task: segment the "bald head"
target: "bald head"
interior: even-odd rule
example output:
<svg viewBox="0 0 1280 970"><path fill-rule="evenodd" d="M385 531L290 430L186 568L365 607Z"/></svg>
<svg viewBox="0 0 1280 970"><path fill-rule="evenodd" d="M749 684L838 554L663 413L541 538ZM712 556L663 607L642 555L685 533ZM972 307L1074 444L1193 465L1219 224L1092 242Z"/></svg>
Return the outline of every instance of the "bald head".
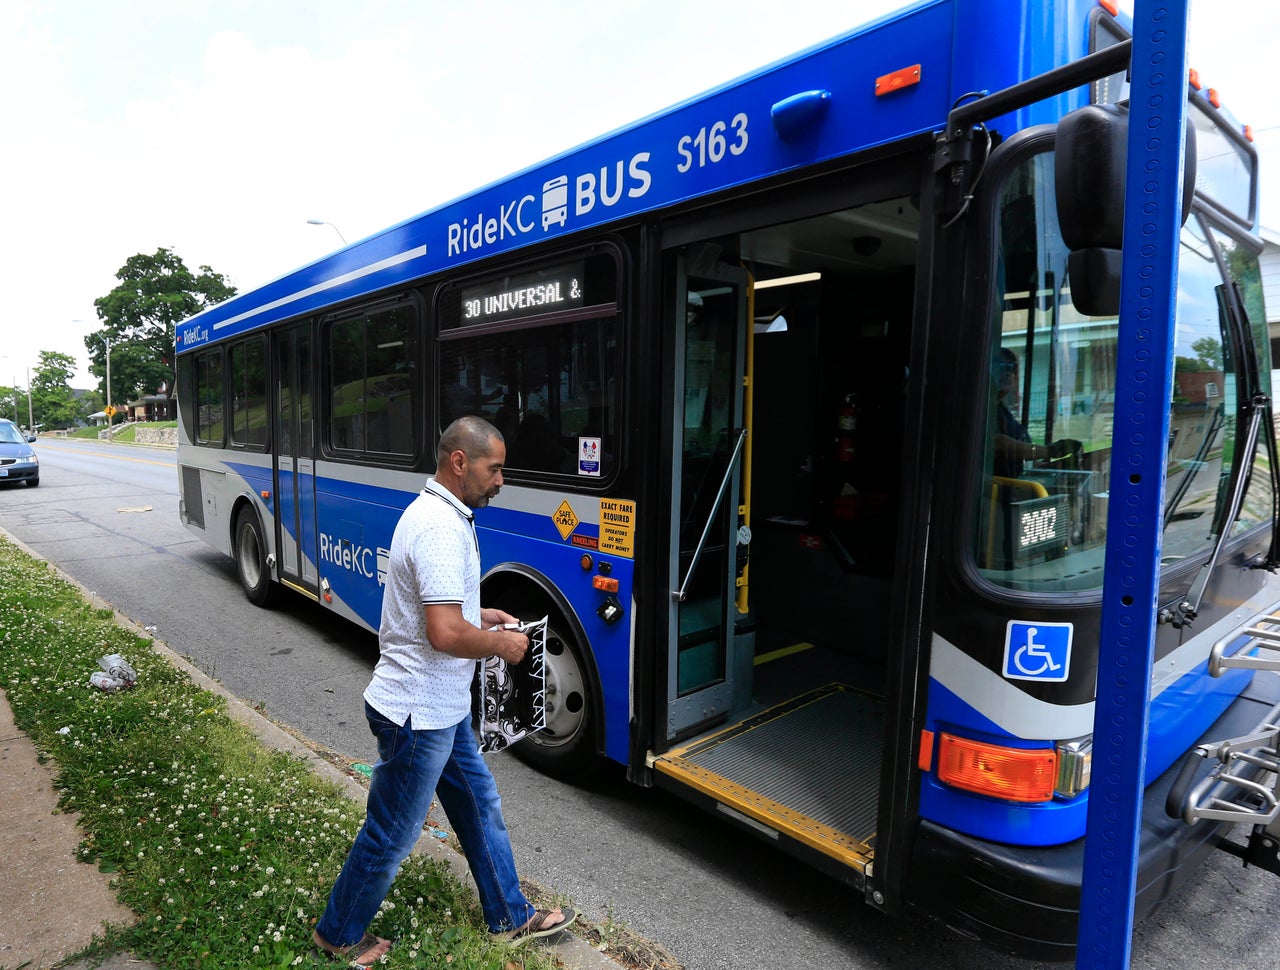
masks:
<svg viewBox="0 0 1280 970"><path fill-rule="evenodd" d="M452 422L444 431L439 442L437 456L437 466L445 466L451 454L456 451L462 451L472 461L476 461L490 454L495 439L502 444L504 440L500 431L486 420L477 416L463 416Z"/></svg>
<svg viewBox="0 0 1280 970"><path fill-rule="evenodd" d="M483 419L475 416L466 416L456 420L445 429L439 442L435 479L470 508L482 508L497 495L503 483L502 474L506 453L503 437L495 427Z"/></svg>

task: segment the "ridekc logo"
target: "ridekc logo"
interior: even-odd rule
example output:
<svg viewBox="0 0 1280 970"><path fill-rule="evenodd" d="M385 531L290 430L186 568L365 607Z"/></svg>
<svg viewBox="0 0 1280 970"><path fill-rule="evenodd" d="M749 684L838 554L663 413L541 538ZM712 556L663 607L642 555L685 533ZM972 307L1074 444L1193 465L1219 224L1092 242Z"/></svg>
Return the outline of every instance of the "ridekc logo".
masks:
<svg viewBox="0 0 1280 970"><path fill-rule="evenodd" d="M1011 620L1007 625L1003 667L1004 678L1045 682L1065 682L1069 675L1073 628L1072 623L1030 622Z"/></svg>
<svg viewBox="0 0 1280 970"><path fill-rule="evenodd" d="M446 231L446 253L449 258L474 253L502 242L524 236L540 228L545 233L554 227L565 228L570 218L570 207L573 216L580 217L599 207L609 208L626 199L637 199L646 196L653 182L649 166L652 153L646 151L602 165L599 169L583 172L571 178L564 173L542 182L540 190L501 202L491 211L482 210L449 224Z"/></svg>

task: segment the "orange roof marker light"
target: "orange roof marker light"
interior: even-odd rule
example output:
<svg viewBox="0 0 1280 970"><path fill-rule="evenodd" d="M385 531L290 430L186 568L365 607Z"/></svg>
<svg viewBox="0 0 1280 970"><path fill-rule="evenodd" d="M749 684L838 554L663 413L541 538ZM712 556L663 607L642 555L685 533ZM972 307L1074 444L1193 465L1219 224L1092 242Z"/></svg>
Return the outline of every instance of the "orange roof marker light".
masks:
<svg viewBox="0 0 1280 970"><path fill-rule="evenodd" d="M1207 93L1208 101L1216 108L1221 108L1220 96L1216 89L1212 88L1209 88Z"/></svg>
<svg viewBox="0 0 1280 970"><path fill-rule="evenodd" d="M1254 136L1252 126L1248 125L1243 125L1243 132L1244 136L1250 143L1254 142Z"/></svg>
<svg viewBox="0 0 1280 970"><path fill-rule="evenodd" d="M875 82L875 93L877 97L891 93L919 83L921 79L921 64L917 64L878 77Z"/></svg>
<svg viewBox="0 0 1280 970"><path fill-rule="evenodd" d="M1201 90L1202 86L1198 72L1196 69L1192 68L1188 70L1188 81L1190 86L1197 91Z"/></svg>
<svg viewBox="0 0 1280 970"><path fill-rule="evenodd" d="M955 787L996 798L1018 802L1043 802L1053 800L1058 760L1052 748L1027 749L1005 747L942 733L939 738L936 766L939 781Z"/></svg>
<svg viewBox="0 0 1280 970"><path fill-rule="evenodd" d="M1118 16L1119 10L1119 4L1114 0L1098 0L1098 5L1114 17Z"/></svg>

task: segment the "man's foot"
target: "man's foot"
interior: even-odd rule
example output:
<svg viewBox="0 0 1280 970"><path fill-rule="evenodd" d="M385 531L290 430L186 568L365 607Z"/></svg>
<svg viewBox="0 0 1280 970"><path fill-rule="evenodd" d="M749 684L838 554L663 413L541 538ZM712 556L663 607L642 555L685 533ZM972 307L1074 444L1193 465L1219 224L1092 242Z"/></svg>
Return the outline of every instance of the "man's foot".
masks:
<svg viewBox="0 0 1280 970"><path fill-rule="evenodd" d="M506 935L507 939L513 943L551 936L567 928L576 919L577 913L573 908L564 909L557 908L550 910L537 910L527 923Z"/></svg>
<svg viewBox="0 0 1280 970"><path fill-rule="evenodd" d="M320 954L336 961L345 961L349 967L369 967L378 962L388 953L392 946L391 941L380 938L366 932L361 940L354 944L344 947L335 947L323 939L317 931L313 930L313 940Z"/></svg>

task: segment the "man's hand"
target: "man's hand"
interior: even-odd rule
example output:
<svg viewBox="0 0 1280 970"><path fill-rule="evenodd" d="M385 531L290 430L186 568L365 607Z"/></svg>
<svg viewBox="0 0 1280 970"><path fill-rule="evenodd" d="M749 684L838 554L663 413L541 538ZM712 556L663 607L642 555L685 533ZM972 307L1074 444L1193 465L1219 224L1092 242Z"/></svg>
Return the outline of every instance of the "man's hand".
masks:
<svg viewBox="0 0 1280 970"><path fill-rule="evenodd" d="M482 628L487 629L507 624L515 624L520 622L518 618L497 608L482 608L480 612L481 616L481 624Z"/></svg>
<svg viewBox="0 0 1280 970"><path fill-rule="evenodd" d="M522 660L528 651L529 639L526 634L511 630L496 630L491 635L499 639L499 645L493 654L511 665L516 665Z"/></svg>
<svg viewBox="0 0 1280 970"><path fill-rule="evenodd" d="M511 663L518 663L528 650L529 641L526 635L515 630L493 629L509 623L519 623L516 618L500 610L486 609L481 611L482 626L478 627L465 618L459 603L424 604L424 615L428 641L435 650L455 656L476 659L497 656Z"/></svg>
<svg viewBox="0 0 1280 970"><path fill-rule="evenodd" d="M1050 460L1059 460L1070 455L1078 455L1082 450L1082 443L1078 440L1067 438L1063 438L1055 441L1048 445Z"/></svg>

